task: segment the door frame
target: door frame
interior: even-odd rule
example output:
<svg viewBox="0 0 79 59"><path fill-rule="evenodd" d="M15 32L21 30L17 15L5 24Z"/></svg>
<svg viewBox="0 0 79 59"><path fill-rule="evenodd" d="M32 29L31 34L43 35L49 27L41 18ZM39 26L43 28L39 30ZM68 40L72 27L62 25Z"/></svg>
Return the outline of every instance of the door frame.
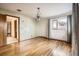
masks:
<svg viewBox="0 0 79 59"><path fill-rule="evenodd" d="M8 16L18 18L18 42L20 42L20 17L15 16L6 14L4 15Z"/></svg>

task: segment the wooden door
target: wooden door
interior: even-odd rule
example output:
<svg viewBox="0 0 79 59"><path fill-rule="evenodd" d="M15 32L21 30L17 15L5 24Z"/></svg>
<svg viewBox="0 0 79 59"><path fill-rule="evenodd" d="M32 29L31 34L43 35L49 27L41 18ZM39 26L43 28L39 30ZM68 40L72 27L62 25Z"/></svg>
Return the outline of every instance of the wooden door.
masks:
<svg viewBox="0 0 79 59"><path fill-rule="evenodd" d="M5 15L1 15L0 13L0 46L2 46L6 44L6 31L7 33L6 28L7 30L6 26L7 28L6 21L6 16Z"/></svg>

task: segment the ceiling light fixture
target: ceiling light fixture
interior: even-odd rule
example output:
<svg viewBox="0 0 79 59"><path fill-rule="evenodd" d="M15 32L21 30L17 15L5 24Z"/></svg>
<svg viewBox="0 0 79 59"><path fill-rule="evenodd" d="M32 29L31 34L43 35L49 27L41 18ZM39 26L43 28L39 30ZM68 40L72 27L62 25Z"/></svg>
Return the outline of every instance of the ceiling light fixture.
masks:
<svg viewBox="0 0 79 59"><path fill-rule="evenodd" d="M19 12L21 12L23 10L19 9L15 9Z"/></svg>
<svg viewBox="0 0 79 59"><path fill-rule="evenodd" d="M39 21L40 19L40 8L38 6L37 11L36 20Z"/></svg>

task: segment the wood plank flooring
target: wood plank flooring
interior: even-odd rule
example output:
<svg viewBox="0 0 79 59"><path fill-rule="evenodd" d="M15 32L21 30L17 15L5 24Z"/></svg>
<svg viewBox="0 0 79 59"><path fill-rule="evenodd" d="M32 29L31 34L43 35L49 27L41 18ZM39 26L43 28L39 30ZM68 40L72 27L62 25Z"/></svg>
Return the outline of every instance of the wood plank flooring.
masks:
<svg viewBox="0 0 79 59"><path fill-rule="evenodd" d="M37 38L31 39L17 43L8 44L8 45L0 47L0 56L70 56L71 54L71 44L63 41L54 40L50 40L49 38L49 40L45 38L40 37L42 38L38 37Z"/></svg>
<svg viewBox="0 0 79 59"><path fill-rule="evenodd" d="M18 42L18 39L17 39L13 37L7 37L7 44L9 44L13 43Z"/></svg>

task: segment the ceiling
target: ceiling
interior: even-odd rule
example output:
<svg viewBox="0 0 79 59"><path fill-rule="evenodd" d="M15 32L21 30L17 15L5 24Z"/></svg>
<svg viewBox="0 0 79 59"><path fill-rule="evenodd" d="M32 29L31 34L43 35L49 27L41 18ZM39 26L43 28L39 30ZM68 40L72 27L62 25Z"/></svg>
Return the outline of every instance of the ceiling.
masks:
<svg viewBox="0 0 79 59"><path fill-rule="evenodd" d="M57 15L68 12L72 11L72 4L70 3L0 3L0 8L2 8L13 11L17 12L16 9L21 9L22 11L20 13L33 17L36 17L37 11L37 7L40 7L40 16L43 17L49 17Z"/></svg>

